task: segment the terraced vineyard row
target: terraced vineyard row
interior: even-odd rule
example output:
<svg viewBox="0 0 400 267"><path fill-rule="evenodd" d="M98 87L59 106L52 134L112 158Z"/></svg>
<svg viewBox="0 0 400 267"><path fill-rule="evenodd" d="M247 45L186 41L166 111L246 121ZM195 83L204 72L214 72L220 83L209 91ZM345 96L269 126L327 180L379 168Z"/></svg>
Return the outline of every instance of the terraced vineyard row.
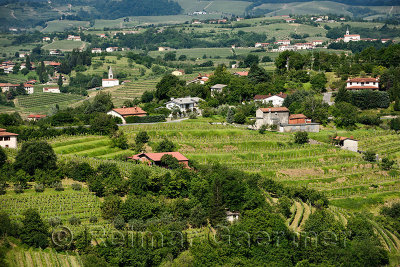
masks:
<svg viewBox="0 0 400 267"><path fill-rule="evenodd" d="M112 148L110 145L110 140L108 137L96 136L89 136L85 137L77 137L59 142L60 141L50 141L56 153L62 155L74 155L84 157L91 157L108 158L112 159L119 155L129 154L133 154L134 152L130 150L122 150L118 148Z"/></svg>
<svg viewBox="0 0 400 267"><path fill-rule="evenodd" d="M159 81L156 80L148 80L144 81L133 81L125 84L121 87L116 90L113 94L114 97L124 97L129 98L140 97L144 91L151 91L155 90L157 82Z"/></svg>
<svg viewBox="0 0 400 267"><path fill-rule="evenodd" d="M18 105L24 108L31 108L43 106L50 105L58 104L64 102L75 101L84 99L84 97L79 95L69 94L63 94L43 93L35 93L35 94L24 96L19 96L18 99Z"/></svg>
<svg viewBox="0 0 400 267"><path fill-rule="evenodd" d="M13 267L18 267L22 266L27 267L46 266L63 267L77 267L84 266L79 255L74 253L70 255L68 253L65 255L58 253L52 249L40 250L36 250L28 249L30 250L25 250L21 248L14 248L8 252L6 259L8 266Z"/></svg>

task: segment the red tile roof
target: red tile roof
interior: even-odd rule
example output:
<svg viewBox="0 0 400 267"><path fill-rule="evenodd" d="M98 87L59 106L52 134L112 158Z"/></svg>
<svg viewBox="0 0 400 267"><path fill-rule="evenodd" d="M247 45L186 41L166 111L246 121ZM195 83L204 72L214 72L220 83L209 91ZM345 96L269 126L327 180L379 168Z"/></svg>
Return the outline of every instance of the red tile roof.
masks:
<svg viewBox="0 0 400 267"><path fill-rule="evenodd" d="M254 100L267 99L265 98L271 97L271 94L267 95L256 95L254 96Z"/></svg>
<svg viewBox="0 0 400 267"><path fill-rule="evenodd" d="M27 116L29 117L27 118L43 118L47 116L45 115L41 115L31 114Z"/></svg>
<svg viewBox="0 0 400 267"><path fill-rule="evenodd" d="M6 129L4 129L0 128L0 136L18 136L18 134L6 132Z"/></svg>
<svg viewBox="0 0 400 267"><path fill-rule="evenodd" d="M165 152L161 153L143 153L134 155L131 157L130 158L134 160L137 160L141 158L141 156L145 156L154 161L161 161L162 156L166 155L170 155L174 157L179 161L188 161L188 159L179 152Z"/></svg>
<svg viewBox="0 0 400 267"><path fill-rule="evenodd" d="M293 114L289 116L289 119L307 119L307 117L303 114Z"/></svg>
<svg viewBox="0 0 400 267"><path fill-rule="evenodd" d="M116 108L112 110L123 116L126 116L141 115L147 114L148 113L139 107L131 107L129 108Z"/></svg>
<svg viewBox="0 0 400 267"><path fill-rule="evenodd" d="M248 71L243 71L241 72L237 72L233 73L236 75L243 76L248 76L249 71L248 73Z"/></svg>
<svg viewBox="0 0 400 267"><path fill-rule="evenodd" d="M353 79L348 79L347 82L377 82L380 80L376 78L351 78Z"/></svg>
<svg viewBox="0 0 400 267"><path fill-rule="evenodd" d="M272 107L268 108L260 108L261 111L265 113L268 112L289 112L289 109L285 107Z"/></svg>

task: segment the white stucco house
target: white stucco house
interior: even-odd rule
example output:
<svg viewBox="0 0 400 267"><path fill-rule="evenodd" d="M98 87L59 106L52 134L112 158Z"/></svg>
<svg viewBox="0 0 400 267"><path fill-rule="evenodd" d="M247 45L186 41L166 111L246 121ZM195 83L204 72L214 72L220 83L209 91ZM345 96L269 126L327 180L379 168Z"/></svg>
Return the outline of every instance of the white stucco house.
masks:
<svg viewBox="0 0 400 267"><path fill-rule="evenodd" d="M363 90L368 89L375 90L379 90L379 78L351 78L353 79L348 79L346 82L346 89L349 90Z"/></svg>
<svg viewBox="0 0 400 267"><path fill-rule="evenodd" d="M137 107L131 107L115 108L108 112L106 113L109 115L114 116L112 117L117 117L121 119L123 124L126 124L126 119L127 117L138 116L140 117L147 116L147 112L142 109L141 108L136 106Z"/></svg>
<svg viewBox="0 0 400 267"><path fill-rule="evenodd" d="M287 96L287 94L281 92L278 94L274 95L268 94L270 95L257 95L254 97L254 101L262 102L264 104L270 104L275 107L280 107L282 106L284 101Z"/></svg>
<svg viewBox="0 0 400 267"><path fill-rule="evenodd" d="M59 88L57 87L44 87L43 89L43 93L61 93Z"/></svg>
<svg viewBox="0 0 400 267"><path fill-rule="evenodd" d="M6 133L6 129L4 129L0 128L0 146L4 148L17 148L17 138L18 134L7 132Z"/></svg>
<svg viewBox="0 0 400 267"><path fill-rule="evenodd" d="M193 97L187 96L189 97L179 98L171 98L171 100L166 103L166 107L171 110L178 109L182 112L198 110L198 103L203 100L202 99L198 97Z"/></svg>
<svg viewBox="0 0 400 267"><path fill-rule="evenodd" d="M119 85L119 81L118 79L114 79L113 72L112 73L112 69L111 67L109 68L108 79L102 79L102 87L110 87L117 86Z"/></svg>

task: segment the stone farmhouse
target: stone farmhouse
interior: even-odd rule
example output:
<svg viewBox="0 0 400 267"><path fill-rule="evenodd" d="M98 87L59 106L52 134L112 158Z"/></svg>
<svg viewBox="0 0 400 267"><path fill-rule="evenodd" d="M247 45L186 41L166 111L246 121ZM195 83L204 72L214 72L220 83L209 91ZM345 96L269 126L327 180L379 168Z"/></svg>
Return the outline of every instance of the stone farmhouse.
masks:
<svg viewBox="0 0 400 267"><path fill-rule="evenodd" d="M0 146L4 148L17 148L17 138L18 134L7 132L6 129L4 129L0 128Z"/></svg>
<svg viewBox="0 0 400 267"><path fill-rule="evenodd" d="M261 108L256 111L256 119L255 128L260 129L264 125L271 126L276 125L278 132L296 132L300 131L309 132L319 132L319 123L312 123L305 115L301 114L296 114L290 115L289 109L285 107L272 107L268 108Z"/></svg>
<svg viewBox="0 0 400 267"><path fill-rule="evenodd" d="M142 109L139 107L132 107L126 108L128 107L125 107L121 108L117 108L113 109L106 114L110 115L114 117L117 117L121 119L123 124L126 124L126 119L127 117L136 116L141 116L139 117L147 116L147 112Z"/></svg>

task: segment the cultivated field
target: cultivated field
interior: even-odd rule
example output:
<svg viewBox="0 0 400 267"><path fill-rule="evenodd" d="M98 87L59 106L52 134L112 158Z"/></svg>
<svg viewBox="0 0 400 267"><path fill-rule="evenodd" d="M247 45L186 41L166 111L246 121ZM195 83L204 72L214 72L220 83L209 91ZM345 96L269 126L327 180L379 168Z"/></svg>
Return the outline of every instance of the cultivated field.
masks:
<svg viewBox="0 0 400 267"><path fill-rule="evenodd" d="M22 266L27 267L48 266L61 267L67 266L72 267L78 267L83 266L81 259L79 255L74 253L70 254L68 252L64 254L57 253L54 249L48 249L44 250L40 249L33 249L31 248L28 250L18 247L12 249L7 253L6 257L6 261L10 267L18 267Z"/></svg>
<svg viewBox="0 0 400 267"><path fill-rule="evenodd" d="M51 43L43 46L43 49L48 50L54 49L58 49L62 51L71 51L76 48L84 48L86 45L86 43L81 41L64 40L60 40L58 41L54 41Z"/></svg>
<svg viewBox="0 0 400 267"><path fill-rule="evenodd" d="M57 104L66 104L63 102L70 102L80 100L81 100L85 97L79 96L81 95L67 94L44 93L35 93L31 95L21 96L17 98L19 107L28 108L26 109L36 108Z"/></svg>

